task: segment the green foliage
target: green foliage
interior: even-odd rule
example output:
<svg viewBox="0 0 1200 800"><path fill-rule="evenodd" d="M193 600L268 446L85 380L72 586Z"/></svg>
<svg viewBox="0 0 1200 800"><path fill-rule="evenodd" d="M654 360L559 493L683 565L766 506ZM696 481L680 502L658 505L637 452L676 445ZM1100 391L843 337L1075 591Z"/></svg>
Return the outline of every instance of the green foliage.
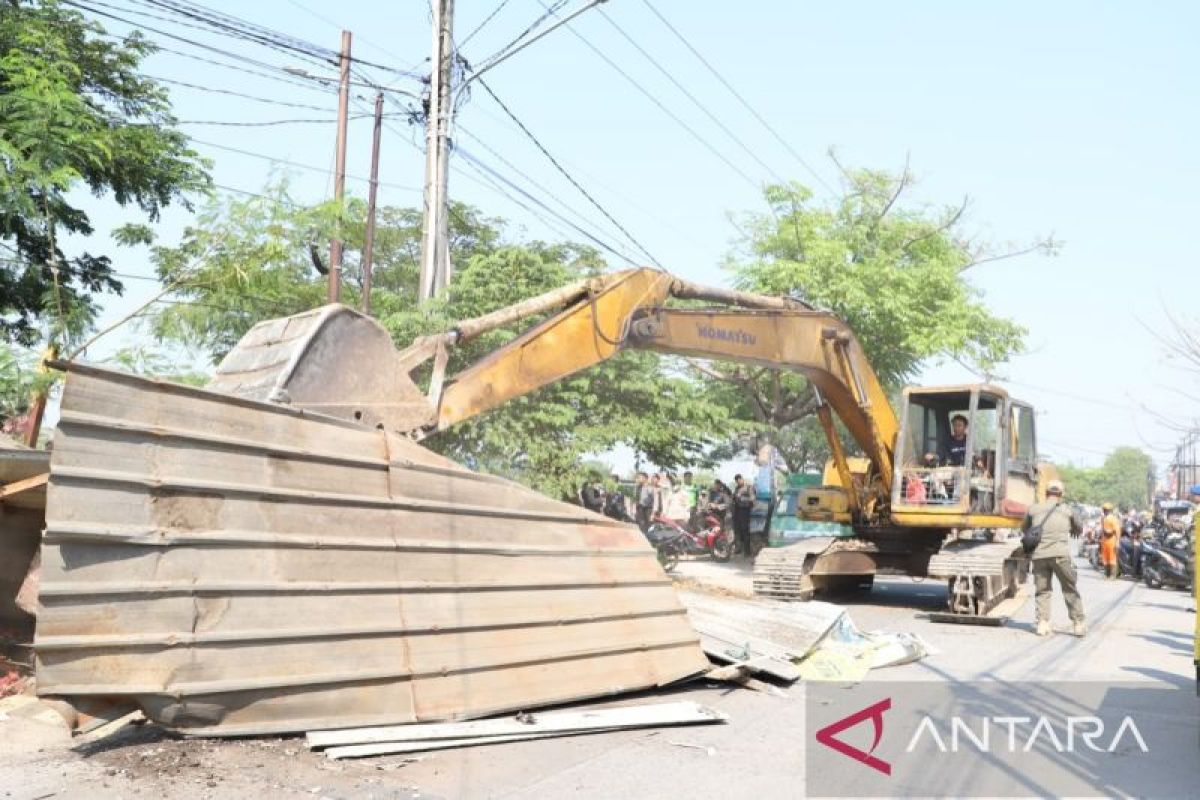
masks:
<svg viewBox="0 0 1200 800"><path fill-rule="evenodd" d="M909 204L904 195L913 182L908 172L898 176L874 170L845 171L845 195L826 204L814 202L811 192L800 184L769 186L765 193L770 213L747 216L741 223L746 235L743 250L727 261L739 288L768 294L796 297L837 314L851 327L888 392L914 377L925 364L936 358L953 359L986 373L1021 349L1025 331L1019 324L993 315L963 273L975 264L1016 254L995 254L964 239L959 229L962 208L934 209ZM722 374L735 415L773 433L784 457L794 465L823 458L829 451L810 420L816 408L808 383L796 375L778 376L770 370L735 370ZM1052 241L1028 249L1051 251Z"/></svg>
<svg viewBox="0 0 1200 800"><path fill-rule="evenodd" d="M0 227L0 244L6 252L0 267L0 337L28 345L37 340L41 321L52 321L55 337L78 335L94 317L93 293L122 291L107 255L86 251L67 258L59 244L68 233L89 236L96 233L87 215L69 201L69 192L84 185L96 196L110 195L121 206L136 206L152 223L172 201L187 205L186 193L207 187L204 164L187 145L186 137L174 129L166 93L157 83L138 74L138 65L153 47L137 33L115 42L100 37L101 27L51 0L5 0L0 18Z"/></svg>
<svg viewBox="0 0 1200 800"><path fill-rule="evenodd" d="M177 284L176 301L155 318L152 330L159 339L180 343L208 354L215 365L253 324L263 319L290 315L325 303L327 281L314 269L309 244L328 241L338 218L333 203L312 207L296 205L289 197L285 180L268 187L260 196L211 201L185 233L179 246L154 248L153 258L163 284ZM355 286L348 285L343 301L356 303Z"/></svg>
<svg viewBox="0 0 1200 800"><path fill-rule="evenodd" d="M1139 449L1132 447L1121 447L1115 449L1107 456L1103 465L1095 468L1084 468L1071 465L1062 465L1058 467L1068 499L1091 505L1100 505L1105 502L1111 502L1123 509L1146 509L1150 499L1150 488L1153 484L1154 466L1151 457Z"/></svg>
<svg viewBox="0 0 1200 800"><path fill-rule="evenodd" d="M208 382L208 376L199 372L188 370L181 370L174 359L161 351L144 346L122 348L101 363L135 374L168 380L179 383L200 387Z"/></svg>
<svg viewBox="0 0 1200 800"><path fill-rule="evenodd" d="M49 389L54 381L54 374L39 369L40 355L33 350L0 342L0 421L25 413L35 392Z"/></svg>

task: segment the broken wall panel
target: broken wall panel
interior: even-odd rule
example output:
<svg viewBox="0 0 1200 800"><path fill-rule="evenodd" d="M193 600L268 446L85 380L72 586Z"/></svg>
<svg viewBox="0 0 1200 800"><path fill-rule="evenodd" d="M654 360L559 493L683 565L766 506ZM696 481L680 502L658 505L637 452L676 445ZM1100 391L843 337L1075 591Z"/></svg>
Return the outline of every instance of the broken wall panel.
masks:
<svg viewBox="0 0 1200 800"><path fill-rule="evenodd" d="M403 438L320 415L96 368L71 365L51 465L37 639L39 692L50 695L128 696L163 725L190 732L231 735L463 718L652 687L702 672L707 663L671 585L639 531L494 477L475 474Z"/></svg>

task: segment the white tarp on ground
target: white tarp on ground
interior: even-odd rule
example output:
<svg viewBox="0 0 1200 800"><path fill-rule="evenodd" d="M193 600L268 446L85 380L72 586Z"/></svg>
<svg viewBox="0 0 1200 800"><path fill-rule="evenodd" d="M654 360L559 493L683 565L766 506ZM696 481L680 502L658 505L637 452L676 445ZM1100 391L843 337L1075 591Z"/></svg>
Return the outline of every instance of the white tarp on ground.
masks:
<svg viewBox="0 0 1200 800"><path fill-rule="evenodd" d="M933 652L933 648L916 634L878 631L864 633L858 630L847 613L843 613L836 623L813 651L799 663L798 668L804 680L849 681L861 681L871 669L904 664L919 660Z"/></svg>

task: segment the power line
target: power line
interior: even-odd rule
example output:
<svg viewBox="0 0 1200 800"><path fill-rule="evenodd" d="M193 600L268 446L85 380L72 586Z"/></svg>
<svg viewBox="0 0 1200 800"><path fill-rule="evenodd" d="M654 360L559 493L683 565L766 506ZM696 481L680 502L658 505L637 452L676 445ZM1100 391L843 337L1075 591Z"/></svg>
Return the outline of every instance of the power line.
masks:
<svg viewBox="0 0 1200 800"><path fill-rule="evenodd" d="M169 47L155 40L149 40L153 45L156 53L163 52L220 67L237 72L262 78L327 95L336 92L333 88L327 85L321 80L314 78L307 78L285 77L249 69L243 66L224 62ZM288 72L286 68L275 65L263 64L268 67L283 72ZM120 39L124 38L116 34L105 33L111 37ZM237 57L230 53L228 57ZM295 72L287 74L294 76Z"/></svg>
<svg viewBox="0 0 1200 800"><path fill-rule="evenodd" d="M572 237L561 228L544 215L531 206L522 202L505 189L501 184L474 165L468 162L463 163L473 170L474 174L462 171L456 170L458 177L469 180L505 198L510 202L522 209L539 221L563 241L569 241Z"/></svg>
<svg viewBox="0 0 1200 800"><path fill-rule="evenodd" d="M456 128L486 150L496 159L530 184L544 193L561 208L586 224L593 225L593 221L558 197L552 192L514 164L501 153L480 137L474 134L460 124ZM611 231L604 232L611 235Z"/></svg>
<svg viewBox="0 0 1200 800"><path fill-rule="evenodd" d="M568 25L568 28L574 36L619 74L640 93L687 132L706 149L757 190L761 189L760 183L747 174L685 121L672 111L606 54L572 26ZM544 7L549 8L543 0L538 0Z"/></svg>
<svg viewBox="0 0 1200 800"><path fill-rule="evenodd" d="M456 49L464 46L490 22L501 12L504 7L508 4L509 0L502 0L494 10L486 17L460 42L456 44Z"/></svg>
<svg viewBox="0 0 1200 800"><path fill-rule="evenodd" d="M234 127L267 127L297 124L334 124L338 122L337 117L332 118L288 119L241 121L225 120L178 120L173 124L180 125L196 125ZM360 114L351 116L349 120L358 120L367 118L371 115Z"/></svg>
<svg viewBox="0 0 1200 800"><path fill-rule="evenodd" d="M805 169L827 190L832 194L837 193L821 176L767 121L716 69L665 17L649 0L643 0L646 6L741 104L797 161Z"/></svg>
<svg viewBox="0 0 1200 800"><path fill-rule="evenodd" d="M1121 405L1092 397L1063 391L1056 389L1014 380L1005 380L1004 383L1019 386L1085 403L1131 413L1130 405Z"/></svg>
<svg viewBox="0 0 1200 800"><path fill-rule="evenodd" d="M488 84L480 78L479 83L493 100L513 121L538 149L568 181L636 247L659 269L663 269L662 264L622 225L569 173L524 124L498 97Z"/></svg>
<svg viewBox="0 0 1200 800"><path fill-rule="evenodd" d="M702 112L736 144L780 183L784 183L785 179L740 138L715 114L702 102L649 52L631 36L609 15L601 8L598 12L609 24Z"/></svg>
<svg viewBox="0 0 1200 800"><path fill-rule="evenodd" d="M664 217L656 211L638 202L625 193L602 180L578 164L564 161L576 172L587 178L592 185L598 186L620 201L665 229L669 229L680 236L692 246L697 246L692 238L693 234L685 230L676 223ZM519 132L519 128L512 124L511 120L492 111L485 106L477 106L475 111L499 123L509 130ZM458 123L457 128L480 141Z"/></svg>
<svg viewBox="0 0 1200 800"><path fill-rule="evenodd" d="M328 107L311 104L297 103L252 95L232 90L211 87L143 73L145 77L161 82L201 91L237 97L262 103L285 107L322 111L329 111Z"/></svg>
<svg viewBox="0 0 1200 800"><path fill-rule="evenodd" d="M280 158L256 152L204 140L194 137L190 137L193 143L215 148L279 164L309 171L324 175L328 174L329 169L312 165ZM379 185L403 191L420 192L421 188L388 182L380 181ZM362 182L369 182L369 178L347 173L346 178Z"/></svg>
<svg viewBox="0 0 1200 800"><path fill-rule="evenodd" d="M286 53L297 54L321 60L330 60L338 56L336 51L224 14L200 5L172 0L134 0L142 4L157 8L182 18L195 21L218 33L245 40ZM186 22L175 22L181 25L195 27Z"/></svg>
<svg viewBox="0 0 1200 800"><path fill-rule="evenodd" d="M221 32L285 52L293 52L337 64L341 56L339 52L261 25L211 9L201 4L179 0L135 0L140 3L160 8L183 17L199 21ZM418 77L410 71L352 56L351 61L409 77Z"/></svg>
<svg viewBox="0 0 1200 800"><path fill-rule="evenodd" d="M460 146L455 148L455 152L477 168L484 171L518 193L527 200L561 221L593 243L636 267L637 263L604 241L579 226L573 222L563 217L537 198L474 156Z"/></svg>
<svg viewBox="0 0 1200 800"><path fill-rule="evenodd" d="M578 233L604 250L633 265L637 265L636 261L618 250L613 246L563 216L507 178L506 178L459 146L456 146L454 152L464 157L481 175L493 189L540 220L562 237L562 232L546 221L544 217L526 204L518 200L509 192L487 180L488 173L495 179L503 183L526 198L531 202ZM394 127L385 123L384 126L391 132L395 133L420 153L421 148L398 132ZM402 108L398 101L393 98L388 98L394 104ZM569 207L555 196L555 200L569 209ZM529 177L514 168L520 174L528 180L532 181ZM542 187L537 186L552 197L554 196ZM356 101L355 105L360 108L364 107ZM493 98L500 104L500 100L492 94ZM564 240L570 238L563 235ZM368 75L363 77L369 79ZM647 255L653 260L652 256Z"/></svg>
<svg viewBox="0 0 1200 800"><path fill-rule="evenodd" d="M566 4L567 0L557 0L549 7L542 3L546 11L511 41L483 60L477 68L477 71L483 71L493 62L497 61L507 53L523 39L535 30L546 20Z"/></svg>
<svg viewBox="0 0 1200 800"><path fill-rule="evenodd" d="M114 20L126 24L138 31L147 31L199 48L220 54L261 67L283 70L283 68L240 55L209 44L197 41L181 35L143 24L109 12L99 10L78 0L60 0L63 4L71 6L98 16ZM101 0L91 0L98 4Z"/></svg>

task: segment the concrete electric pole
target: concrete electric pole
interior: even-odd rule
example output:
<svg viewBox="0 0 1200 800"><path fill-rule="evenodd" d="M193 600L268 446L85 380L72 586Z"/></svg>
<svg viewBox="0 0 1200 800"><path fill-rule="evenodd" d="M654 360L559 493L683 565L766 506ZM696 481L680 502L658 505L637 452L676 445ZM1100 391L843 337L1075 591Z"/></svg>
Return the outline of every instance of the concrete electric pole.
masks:
<svg viewBox="0 0 1200 800"><path fill-rule="evenodd" d="M339 101L335 161L334 197L339 207L344 197L346 162L347 136L351 51L351 32L343 30L341 38ZM332 303L340 301L340 275L343 253L343 245L339 230L330 247L330 259L328 279L328 301Z"/></svg>
<svg viewBox="0 0 1200 800"><path fill-rule="evenodd" d="M363 313L370 315L370 297L371 291L374 248L380 143L384 98L384 92L378 91L375 99L373 136L372 145L367 217L362 264L363 273L362 304Z"/></svg>
<svg viewBox="0 0 1200 800"><path fill-rule="evenodd" d="M450 279L448 197L449 130L453 103L451 83L454 53L452 40L453 22L453 0L433 0L433 47L429 93L429 104L426 122L426 166L424 196L424 221L419 289L419 299L423 302L431 299L444 290Z"/></svg>

